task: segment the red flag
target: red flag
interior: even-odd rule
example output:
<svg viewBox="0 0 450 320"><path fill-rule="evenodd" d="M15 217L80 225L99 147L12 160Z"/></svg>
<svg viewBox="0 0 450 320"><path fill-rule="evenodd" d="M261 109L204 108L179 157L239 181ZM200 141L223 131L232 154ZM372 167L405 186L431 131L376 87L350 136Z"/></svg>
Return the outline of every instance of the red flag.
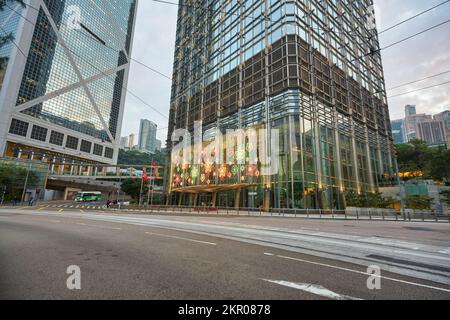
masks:
<svg viewBox="0 0 450 320"><path fill-rule="evenodd" d="M144 182L147 182L149 179L146 172L144 171L142 178Z"/></svg>

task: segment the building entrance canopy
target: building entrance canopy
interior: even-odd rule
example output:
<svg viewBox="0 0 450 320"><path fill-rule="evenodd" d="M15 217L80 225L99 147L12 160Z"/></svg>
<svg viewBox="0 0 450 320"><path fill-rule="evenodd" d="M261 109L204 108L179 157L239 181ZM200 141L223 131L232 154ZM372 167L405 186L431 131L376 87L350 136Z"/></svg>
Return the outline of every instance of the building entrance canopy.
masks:
<svg viewBox="0 0 450 320"><path fill-rule="evenodd" d="M257 184L246 183L242 183L240 184L226 184L220 185L196 186L192 186L174 189L173 188L172 192L179 193L188 193L195 194L210 193L214 193L232 191L253 187L257 187L259 185Z"/></svg>

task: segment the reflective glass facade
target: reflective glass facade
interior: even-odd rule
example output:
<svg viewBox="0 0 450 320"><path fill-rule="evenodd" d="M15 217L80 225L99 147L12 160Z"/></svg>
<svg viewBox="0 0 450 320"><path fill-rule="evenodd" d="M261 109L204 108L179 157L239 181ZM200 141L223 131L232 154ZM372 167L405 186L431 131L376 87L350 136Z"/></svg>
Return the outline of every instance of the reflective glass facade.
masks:
<svg viewBox="0 0 450 320"><path fill-rule="evenodd" d="M27 55L13 110L12 119L39 123L39 125L48 124L48 134L40 139L47 144L54 140L50 135L51 131L64 134L62 146L77 151L77 155L90 156L99 160L99 148L90 148L95 143L103 145L105 152L100 155L107 163L116 157L118 144L116 140L120 139L120 128L126 89L135 19L137 0L102 0L98 1L82 0L48 0L40 1L30 0L24 15L15 14L14 19L21 19L33 24L31 40L22 49ZM71 137L87 142L76 145L66 141Z"/></svg>
<svg viewBox="0 0 450 320"><path fill-rule="evenodd" d="M277 173L267 176L260 174L260 164L251 165L248 156L254 147L260 158L263 151L260 147L247 143L234 150L229 146L224 148L225 153L236 153L236 161L191 164L178 161L178 153L172 155L168 186L171 204L198 205L204 203L219 206L285 208L341 209L345 207L345 195L346 191L363 192L374 192L382 185L392 183L393 144L377 33L372 18L372 0L355 1L345 0L244 0L199 1L180 1L168 139L172 141L172 133L183 128L193 133L195 121L203 121L203 131L214 130L224 133L229 129L264 127L278 130L277 138L270 132L266 138L279 144L279 154L268 154L280 163ZM245 163L238 161L240 147ZM169 149L177 146L169 142Z"/></svg>
<svg viewBox="0 0 450 320"><path fill-rule="evenodd" d="M14 47L13 41L15 41L17 34L20 18L14 11L9 8L10 7L18 12L22 12L23 8L20 4L9 4L9 7L4 7L2 11L0 11L0 38L6 39L0 46L0 92L1 92L4 79L10 56Z"/></svg>

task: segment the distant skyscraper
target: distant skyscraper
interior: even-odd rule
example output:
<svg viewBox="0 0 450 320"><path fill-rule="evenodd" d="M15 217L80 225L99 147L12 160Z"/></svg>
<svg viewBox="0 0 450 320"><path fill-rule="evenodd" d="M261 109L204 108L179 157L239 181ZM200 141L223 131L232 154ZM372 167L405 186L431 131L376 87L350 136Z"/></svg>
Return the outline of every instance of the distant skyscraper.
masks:
<svg viewBox="0 0 450 320"><path fill-rule="evenodd" d="M131 151L134 148L135 144L135 134L130 134L128 138L128 147Z"/></svg>
<svg viewBox="0 0 450 320"><path fill-rule="evenodd" d="M137 0L86 1L64 0L28 0L25 8L14 2L7 2L4 10L0 12L0 32L13 35L15 40L0 49L0 57L3 62L0 74L0 155L15 156L18 149L35 152L34 159L55 159L69 161L86 161L113 164L117 161L126 89L128 77L137 4ZM74 13L82 23L74 24Z"/></svg>
<svg viewBox="0 0 450 320"><path fill-rule="evenodd" d="M421 114L416 114L408 116L405 119L405 125L406 137L408 142L414 139L420 139L419 134L419 129L418 127L419 123L425 122L428 121L432 121L433 119L431 115Z"/></svg>
<svg viewBox="0 0 450 320"><path fill-rule="evenodd" d="M401 120L395 120L391 122L393 138L395 144L402 144L406 142L407 142L405 128L405 123L404 119L399 119Z"/></svg>
<svg viewBox="0 0 450 320"><path fill-rule="evenodd" d="M407 117L412 116L417 114L416 107L415 105L406 105L405 108L405 117Z"/></svg>
<svg viewBox="0 0 450 320"><path fill-rule="evenodd" d="M122 137L120 140L120 149L124 150L129 149L128 144L128 137Z"/></svg>
<svg viewBox="0 0 450 320"><path fill-rule="evenodd" d="M447 139L447 135L444 123L443 121L435 120L429 120L418 123L418 139L419 139L430 144L439 144L446 143Z"/></svg>
<svg viewBox="0 0 450 320"><path fill-rule="evenodd" d="M436 120L443 121L445 125L446 129L446 131L450 133L450 110L447 110L434 116L435 121Z"/></svg>
<svg viewBox="0 0 450 320"><path fill-rule="evenodd" d="M143 119L141 121L139 135L139 150L143 152L150 153L154 153L156 148L157 125L153 122L149 120Z"/></svg>
<svg viewBox="0 0 450 320"><path fill-rule="evenodd" d="M156 151L161 152L162 148L162 141L160 140L156 140Z"/></svg>

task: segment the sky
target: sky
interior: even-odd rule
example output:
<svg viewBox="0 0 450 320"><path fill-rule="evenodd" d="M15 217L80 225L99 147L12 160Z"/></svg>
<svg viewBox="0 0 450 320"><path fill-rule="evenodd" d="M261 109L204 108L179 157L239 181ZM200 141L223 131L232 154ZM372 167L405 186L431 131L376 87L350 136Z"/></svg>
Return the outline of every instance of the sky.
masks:
<svg viewBox="0 0 450 320"><path fill-rule="evenodd" d="M383 64L387 89L419 79L450 70L450 23L382 51ZM171 77L172 70L176 30L177 6L155 2L151 0L140 0L138 11L132 56L135 59ZM131 95L127 95L122 130L122 136L138 132L140 119L145 118L153 121L158 124L158 139L162 140L164 146L167 134L168 119L170 100L171 81L134 62L130 72L128 89L160 112L158 113ZM416 105L418 113L434 114L450 109L450 84L397 97L389 98L389 106L392 120L402 118L404 114L404 106L408 104ZM443 0L374 0L377 14L377 24L380 31L433 6L443 2ZM434 10L392 30L380 35L381 48L445 21L450 18L450 2ZM388 97L450 81L450 72L438 77L388 91Z"/></svg>

